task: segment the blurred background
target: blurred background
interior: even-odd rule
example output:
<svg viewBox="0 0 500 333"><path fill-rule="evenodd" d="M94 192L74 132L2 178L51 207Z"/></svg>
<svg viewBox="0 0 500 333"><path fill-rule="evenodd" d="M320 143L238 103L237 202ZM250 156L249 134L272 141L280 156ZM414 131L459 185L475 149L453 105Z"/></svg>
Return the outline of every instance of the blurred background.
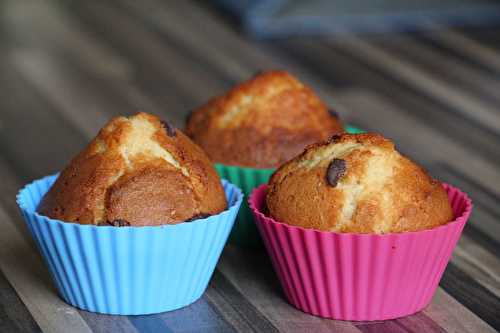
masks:
<svg viewBox="0 0 500 333"><path fill-rule="evenodd" d="M442 311L466 308L494 328L500 329L500 175L500 7L499 1L449 0L298 1L286 0L234 1L94 0L76 1L5 0L0 3L0 188L0 212L5 211L6 218L19 219L13 197L20 186L28 181L57 171L96 134L99 128L113 116L134 113L140 110L158 114L181 128L189 111L258 71L269 69L286 69L312 87L347 123L369 131L377 131L394 140L400 150L425 166L434 177L464 189L475 201L475 210L440 286L454 299L428 316L442 325L454 325ZM457 310L454 320L473 320Z"/></svg>
<svg viewBox="0 0 500 333"><path fill-rule="evenodd" d="M141 110L159 114L182 128L187 112L260 70L279 68L287 70L309 85L349 123L367 130L377 130L394 139L402 150L437 173L442 172L444 161L457 171L496 193L500 184L495 166L500 160L498 146L500 134L499 89L500 58L499 5L496 1L447 0L443 1L298 1L272 0L250 1L163 1L159 0L61 1L12 0L1 2L1 65L0 135L3 155L25 178L39 176L58 170L111 116L134 113ZM455 164L464 156L468 156L468 164Z"/></svg>

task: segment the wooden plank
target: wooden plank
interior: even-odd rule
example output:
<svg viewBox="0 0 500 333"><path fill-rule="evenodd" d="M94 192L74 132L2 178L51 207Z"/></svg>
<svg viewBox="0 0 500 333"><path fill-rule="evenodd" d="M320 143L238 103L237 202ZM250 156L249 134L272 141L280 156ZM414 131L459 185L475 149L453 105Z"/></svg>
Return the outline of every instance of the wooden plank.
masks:
<svg viewBox="0 0 500 333"><path fill-rule="evenodd" d="M216 68L218 72L229 81L234 81L242 78L251 76L256 70L251 64L245 63L244 59L240 59L232 56L227 47L220 47L222 43L229 44L229 49L232 43L228 43L228 40L219 42L212 38L207 40L207 35L214 32L199 24L199 21L194 22L184 15L184 10L175 7L179 4L168 2L143 1L139 3L135 1L119 1L117 5L126 8L128 13L133 16L142 18L141 22L146 26L149 25L156 28L164 36L169 40L174 40L178 43L188 47L190 52ZM203 17L202 22L206 22L207 18ZM228 30L225 26L223 31L228 32ZM252 48L253 54L256 48Z"/></svg>
<svg viewBox="0 0 500 333"><path fill-rule="evenodd" d="M14 333L19 332L28 332L30 333L41 332L40 328L36 323L31 315L2 273L0 271L0 332L10 332Z"/></svg>
<svg viewBox="0 0 500 333"><path fill-rule="evenodd" d="M227 321L213 304L207 300L203 295L201 298L189 306L173 311L150 316L129 316L129 319L136 328L141 332L231 332L240 332Z"/></svg>
<svg viewBox="0 0 500 333"><path fill-rule="evenodd" d="M66 332L69 326L74 333L90 333L91 331L89 327L79 314L77 310L63 302L57 295L50 281L50 277L39 256L25 240L27 236L22 234L13 225L17 223L22 223L20 218L14 220L0 207L0 249L0 268L32 315L40 327L45 332Z"/></svg>
<svg viewBox="0 0 500 333"><path fill-rule="evenodd" d="M228 314L232 312L239 315L239 319L238 322L244 321L247 327L256 332L278 332L278 329L255 307L236 289L232 282L227 279L219 270L216 270L210 283L211 288L207 294L211 296L209 299L213 300L218 298L225 301L216 303L227 307L228 304L230 306L232 311L227 311ZM240 329L242 332L246 331L243 325Z"/></svg>
<svg viewBox="0 0 500 333"><path fill-rule="evenodd" d="M451 106L458 112L470 119L479 123L483 126L497 132L500 132L500 115L496 112L496 108L466 91L458 89L445 83L438 77L432 73L428 73L408 62L394 56L371 42L353 35L349 35L335 42L353 54L364 57L363 59L379 67L418 89L424 94L431 96Z"/></svg>
<svg viewBox="0 0 500 333"><path fill-rule="evenodd" d="M81 129L86 138L90 138L96 135L98 130L109 120L109 115L105 112L114 113L119 111L110 105L107 100L98 99L100 96L94 92L88 90L93 90L91 84L84 85L79 82L75 82L75 75L70 80L68 75L75 74L71 72L67 73L63 72L66 68L49 56L40 52L34 52L31 50L17 50L12 52L11 59L14 66L18 69L25 79L30 81L54 106L54 111L59 113L70 123L74 126ZM128 107L122 108L124 114L133 112L127 104Z"/></svg>
<svg viewBox="0 0 500 333"><path fill-rule="evenodd" d="M436 26L432 33L428 34L428 38L432 39L460 53L465 55L470 58L475 59L475 61L495 72L500 74L500 55L497 50L466 35L457 31Z"/></svg>
<svg viewBox="0 0 500 333"><path fill-rule="evenodd" d="M468 332L472 333L479 332L494 332L494 329L478 317L471 311L462 305L445 291L441 288L438 288L431 304L422 311L441 327L445 329L448 332Z"/></svg>
<svg viewBox="0 0 500 333"><path fill-rule="evenodd" d="M380 322L376 323L366 323L358 324L355 326L363 332L410 332L447 332L424 313L421 312L414 315L393 320Z"/></svg>
<svg viewBox="0 0 500 333"><path fill-rule="evenodd" d="M393 35L389 38L380 38L373 40L373 43L395 56L418 67L422 71L436 75L442 80L455 87L461 89L471 92L476 96L494 105L500 105L500 96L497 94L500 87L500 80L492 73L481 70L474 66L453 56L449 52L443 53L440 48L433 47L433 44L423 42L408 35L397 34L399 35Z"/></svg>
<svg viewBox="0 0 500 333"><path fill-rule="evenodd" d="M84 125L85 132L93 136L95 132L110 115L129 114L141 110L156 113L166 110L156 104L133 84L134 68L118 53L88 33L62 9L55 7L53 3L21 2L33 10L24 12L23 22L13 27L16 31L15 39L19 41L10 54L10 59L25 78L36 86L57 108L71 122ZM175 99L169 99L169 105L175 109ZM32 37L32 31L36 31L36 38ZM115 67L124 69L114 71ZM30 15L28 20L25 15Z"/></svg>
<svg viewBox="0 0 500 333"><path fill-rule="evenodd" d="M450 136L459 144L470 149L488 159L499 161L496 144L500 137L499 135L463 117L448 106L426 96L404 83L390 76L385 72L364 62L363 58L357 58L340 47L332 47L332 44L326 45L314 41L301 39L290 42L283 42L279 44L280 48L296 57L315 71L318 76L322 76L327 79L338 76L348 78L359 88L376 93L386 98L399 109L402 115L420 120L430 127L444 135ZM368 107L355 109L343 106L353 110L351 115L361 117L365 114L370 115L373 111ZM334 99L336 91L331 91ZM459 135L467 132L467 136Z"/></svg>
<svg viewBox="0 0 500 333"><path fill-rule="evenodd" d="M24 1L7 1L3 9L5 14L8 18L7 23L11 30L7 32L13 46L21 48L25 47L59 49L65 49L67 57L83 63L91 64L101 75L126 80L133 78L135 69L123 56L117 53L107 44L98 42L80 29L77 22L68 17L61 6L55 2L41 2L34 0L26 0Z"/></svg>
<svg viewBox="0 0 500 333"><path fill-rule="evenodd" d="M0 145L4 158L16 169L16 173L25 181L53 173L57 170L60 170L75 153L83 148L84 139L81 131L67 123L54 111L54 107L37 91L25 81L22 77L9 63L5 58L1 57L0 69L2 73L0 77L0 86L5 97L0 100L0 122L8 125L2 127L0 134Z"/></svg>
<svg viewBox="0 0 500 333"><path fill-rule="evenodd" d="M500 311L500 298L496 296L478 282L474 280L474 278L460 269L453 263L449 263L441 281L440 286L455 298L460 303L472 311L479 317L495 329L500 330L500 318L498 314Z"/></svg>
<svg viewBox="0 0 500 333"><path fill-rule="evenodd" d="M442 181L450 183L464 191L470 196L474 204L474 208L472 214L465 231L469 232L469 225L484 235L482 236L476 233L477 242L481 242L483 247L488 247L490 252L497 253L500 251L500 223L497 222L500 220L500 207L497 205L499 198L496 194L489 191L475 182L465 175L459 172L453 167L445 163L432 164L432 172L436 177Z"/></svg>
<svg viewBox="0 0 500 333"><path fill-rule="evenodd" d="M498 256L488 251L479 244L474 241L466 235L462 235L455 250L452 262L456 264L460 269L472 277L480 284L498 297L500 298L500 261Z"/></svg>
<svg viewBox="0 0 500 333"><path fill-rule="evenodd" d="M120 316L106 315L88 312L86 311L79 311L80 315L91 329L93 333L110 333L108 332L117 333L142 333L126 318L128 317Z"/></svg>

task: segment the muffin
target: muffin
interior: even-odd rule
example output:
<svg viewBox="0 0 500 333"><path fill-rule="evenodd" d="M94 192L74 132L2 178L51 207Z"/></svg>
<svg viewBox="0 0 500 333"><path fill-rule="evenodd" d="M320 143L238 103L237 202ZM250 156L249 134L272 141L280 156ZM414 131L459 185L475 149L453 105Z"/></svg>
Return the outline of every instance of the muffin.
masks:
<svg viewBox="0 0 500 333"><path fill-rule="evenodd" d="M231 231L243 198L241 190L227 181L221 181L205 153L179 130L149 114L141 113L130 117L119 117L111 120L83 151L79 153L61 173L36 180L19 191L17 201L28 229L47 266L58 293L64 301L80 309L106 314L141 315L170 311L189 305L201 297L207 286Z"/></svg>
<svg viewBox="0 0 500 333"><path fill-rule="evenodd" d="M454 217L446 192L440 183L432 178L419 166L399 153L392 142L377 134L344 134L331 137L328 141L311 145L301 154L279 168L270 180L266 202L271 216L277 220L291 225L327 231L359 233L375 233L379 234L401 232L416 231L433 228L451 221Z"/></svg>
<svg viewBox="0 0 500 333"><path fill-rule="evenodd" d="M224 95L212 98L204 105L193 111L187 122L186 134L204 149L214 162L228 165L259 168L274 168L300 153L306 145L326 139L332 135L343 131L343 127L334 112L330 113L326 105L316 96L312 90L287 72L281 71L270 71L257 74L251 79L236 86Z"/></svg>
<svg viewBox="0 0 500 333"><path fill-rule="evenodd" d="M343 134L333 137L328 141L311 145L300 155L286 163L275 172L267 185L263 185L253 191L249 203L256 223L288 301L302 311L322 317L344 320L385 320L409 315L421 310L430 302L472 209L472 204L468 196L452 186L440 183L430 177L423 169L396 151L392 142L377 134Z"/></svg>
<svg viewBox="0 0 500 333"><path fill-rule="evenodd" d="M77 155L63 171L48 193L44 197L39 208L39 213L54 219L83 224L125 226L136 226L174 224L219 213L228 207L219 177L205 153L184 134L156 117L145 113L139 113L130 117L118 117L111 120L99 133L82 152Z"/></svg>
<svg viewBox="0 0 500 333"><path fill-rule="evenodd" d="M333 134L343 131L343 127L334 110L328 110L324 103L317 97L311 89L286 72L282 71L270 71L257 74L251 79L236 86L222 96L214 97L204 105L194 110L187 121L186 133L205 150L216 166L219 175L241 187L245 195L249 195L255 187L267 182L270 176L279 165L302 151L305 146L319 140L325 140ZM258 232L253 222L253 218L246 202L244 202L229 241L242 246L259 247L261 244Z"/></svg>

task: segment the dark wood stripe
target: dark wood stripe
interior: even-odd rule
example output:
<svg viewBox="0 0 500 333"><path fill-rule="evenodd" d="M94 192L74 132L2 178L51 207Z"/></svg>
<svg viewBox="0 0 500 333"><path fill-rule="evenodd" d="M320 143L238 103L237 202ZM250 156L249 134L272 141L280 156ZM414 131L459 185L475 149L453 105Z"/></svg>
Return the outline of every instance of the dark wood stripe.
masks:
<svg viewBox="0 0 500 333"><path fill-rule="evenodd" d="M248 302L260 312L281 332L301 332L306 331L323 333L339 331L349 333L360 332L351 322L323 319L309 315L295 308L287 302L267 254L264 249L240 248L229 244L225 249L217 267L244 298ZM239 303L235 301L235 307L239 308Z"/></svg>
<svg viewBox="0 0 500 333"><path fill-rule="evenodd" d="M469 223L465 227L463 232L477 243L487 250L491 253L497 255L500 253L500 243L495 239L485 232L481 231L480 229Z"/></svg>
<svg viewBox="0 0 500 333"><path fill-rule="evenodd" d="M139 333L140 331L130 322L126 316L118 316L106 315L88 312L87 311L79 310L80 315L85 321L92 331L94 333L107 333L111 332L116 333Z"/></svg>
<svg viewBox="0 0 500 333"><path fill-rule="evenodd" d="M457 28L456 31L485 45L494 49L500 50L500 28L494 27L484 26L486 27L479 27L472 29Z"/></svg>
<svg viewBox="0 0 500 333"><path fill-rule="evenodd" d="M6 59L2 59L0 66L1 73L0 82L4 96L10 97L0 99L0 121L4 124L0 133L0 145L3 156L12 166L21 177L23 182L52 173L62 168L73 155L75 151L79 151L83 147L84 137L78 129L73 127L53 111L54 107L31 85L22 78Z"/></svg>
<svg viewBox="0 0 500 333"><path fill-rule="evenodd" d="M462 304L494 328L500 331L500 316L497 315L500 313L500 299L478 283L472 278L461 270L453 263L449 263L441 281L440 286L449 293Z"/></svg>
<svg viewBox="0 0 500 333"><path fill-rule="evenodd" d="M6 279L2 272L0 272L0 332L12 333L21 332L41 332L40 328L35 321L12 287Z"/></svg>
<svg viewBox="0 0 500 333"><path fill-rule="evenodd" d="M168 325L157 316L130 316L129 319L130 321L139 332L143 333L153 333L158 332L173 333L174 331L170 329ZM189 323L189 321L186 322Z"/></svg>
<svg viewBox="0 0 500 333"><path fill-rule="evenodd" d="M414 87L404 80L397 77L390 72L373 65L361 55L354 54L345 50L341 45L333 47L335 52L343 55L358 64L356 66L365 66L363 73L367 73L367 77L372 81L369 87L389 98L394 103L403 107L403 109L411 110L411 115L423 120L428 125L437 129L437 131L442 132L455 139L459 142L488 158L498 162L500 155L495 153L496 149L493 144L500 138L500 133L496 132L461 113L456 112L455 108L440 100L426 94ZM468 133L467 137L457 134L465 132Z"/></svg>
<svg viewBox="0 0 500 333"><path fill-rule="evenodd" d="M500 97L497 92L500 85L500 81L492 73L478 71L467 64L445 53L429 44L424 44L415 39L410 35L396 35L389 38L383 38L375 39L372 43L398 57L398 59L405 61L418 68L420 72L425 72L436 76L449 86L460 89L469 93L492 105L500 105Z"/></svg>
<svg viewBox="0 0 500 333"><path fill-rule="evenodd" d="M380 332L389 333L404 333L408 332L407 330L396 322L394 321L388 321L386 322L382 322L362 324L356 324L356 327L361 331L365 333L376 333Z"/></svg>
<svg viewBox="0 0 500 333"><path fill-rule="evenodd" d="M240 314L245 321L252 327L255 332L278 332L277 327L272 324L260 311L247 300L243 294L239 292L231 282L220 272L216 269L209 286L222 297L229 304L230 304L234 311Z"/></svg>
<svg viewBox="0 0 500 333"><path fill-rule="evenodd" d="M414 37L416 41L422 44L427 45L437 50L441 53L447 57L454 58L475 69L489 75L494 74L490 66L481 62L477 59L466 54L462 52L457 51L457 49L444 44L438 40L433 38L432 33L423 34L415 35Z"/></svg>
<svg viewBox="0 0 500 333"><path fill-rule="evenodd" d="M357 328L364 332L370 333L373 332L410 332L414 333L425 332L447 332L423 312L418 313L407 317L387 321L372 323L373 322L359 323L355 324Z"/></svg>
<svg viewBox="0 0 500 333"><path fill-rule="evenodd" d="M447 332L443 328L436 323L428 316L424 312L420 312L414 315L402 318L397 319L396 321L400 326L405 328L409 332L416 332L414 333L423 332Z"/></svg>
<svg viewBox="0 0 500 333"><path fill-rule="evenodd" d="M471 222L465 230L475 236L483 235L479 240L489 246L497 249L491 252L496 254L500 249L500 235L497 234L500 227L500 210L498 204L500 200L499 196L458 170L454 167L446 163L436 163L431 169L434 176L443 181L453 184L469 195L473 202L475 207L471 216ZM486 241L487 237L491 241Z"/></svg>
<svg viewBox="0 0 500 333"><path fill-rule="evenodd" d="M145 29L141 24L125 13L114 8L103 2L98 3L80 2L72 12L85 23L87 28L97 34L121 54L125 54L130 62L135 66L138 81L143 89L148 91L161 101L161 96L165 94L175 96L182 102L186 110L190 109L228 87L222 82L218 81L211 72L170 45L164 43L154 34ZM176 113L183 110L172 110ZM169 82L176 83L168 86Z"/></svg>
<svg viewBox="0 0 500 333"><path fill-rule="evenodd" d="M224 84L225 88L229 88L241 81L234 74L226 73L219 70L218 66L209 60L205 54L201 54L191 47L181 38L170 31L160 28L153 19L151 15L153 11L164 9L162 7L166 10L173 10L172 5L167 2L157 2L153 4L149 4L149 15L144 15L133 7L130 7L125 1L112 1L113 7L117 10L123 11L129 17L135 20L150 33L156 35L163 44L168 45L174 49L191 62L200 65L210 73L213 79ZM141 7L147 7L148 1L143 1L145 2L140 4Z"/></svg>
<svg viewBox="0 0 500 333"><path fill-rule="evenodd" d="M199 300L188 306L174 311L162 313L154 316L140 316L143 322L142 325L146 324L153 328L157 325L161 324L156 321L160 319L163 323L161 325L165 325L171 332L188 332L192 331L223 332L235 332L237 331L220 313L217 308L212 305L207 299L206 296L202 296ZM129 316L130 320L132 321L138 317ZM150 332L162 332L161 328ZM142 332L142 327L140 331Z"/></svg>
<svg viewBox="0 0 500 333"><path fill-rule="evenodd" d="M429 126L444 134L454 138L457 142L494 161L500 161L495 142L500 139L500 134L491 131L467 119L442 103L422 94L378 68L371 66L355 55L345 52L341 46L332 48L303 40L297 40L289 42L285 41L277 44L310 68L327 82L330 77L340 76L344 77L360 87L375 91L388 99L400 108L401 112L408 112L408 116L417 118ZM467 133L467 136L457 135L459 133ZM366 112L361 109L357 112Z"/></svg>

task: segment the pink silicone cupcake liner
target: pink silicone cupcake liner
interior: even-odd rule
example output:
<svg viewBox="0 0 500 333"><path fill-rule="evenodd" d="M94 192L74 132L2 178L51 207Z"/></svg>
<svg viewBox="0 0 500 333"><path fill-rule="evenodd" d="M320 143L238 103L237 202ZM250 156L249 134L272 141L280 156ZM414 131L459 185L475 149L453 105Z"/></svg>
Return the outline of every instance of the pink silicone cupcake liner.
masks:
<svg viewBox="0 0 500 333"><path fill-rule="evenodd" d="M399 233L379 235L327 232L290 226L276 221L262 213L264 208L267 185L263 185L254 190L249 199L249 204L254 215L256 224L262 237L288 301L293 305L304 312L323 317L344 320L380 320L391 319L412 314L421 310L428 305L431 300L472 209L472 203L465 193L449 185L444 184L454 212L455 220L447 224L433 229L416 232Z"/></svg>

